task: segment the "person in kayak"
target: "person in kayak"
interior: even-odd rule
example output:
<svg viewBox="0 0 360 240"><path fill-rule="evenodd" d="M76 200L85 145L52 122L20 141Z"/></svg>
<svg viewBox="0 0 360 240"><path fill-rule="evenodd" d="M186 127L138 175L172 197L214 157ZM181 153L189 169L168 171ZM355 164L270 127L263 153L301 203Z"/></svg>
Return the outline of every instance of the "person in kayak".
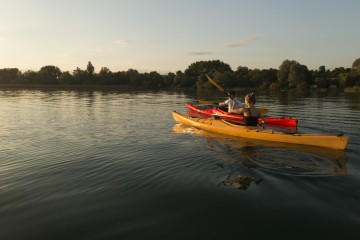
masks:
<svg viewBox="0 0 360 240"><path fill-rule="evenodd" d="M247 106L248 107L243 106L239 108L235 109L232 109L232 113L243 114L244 116L243 120L245 126L257 126L258 124L258 118L261 118L264 124L266 121L266 120L260 112L259 110L254 107L254 106L256 102L255 94L254 93L250 93L245 96L245 103Z"/></svg>
<svg viewBox="0 0 360 240"><path fill-rule="evenodd" d="M238 109L242 107L243 105L240 100L239 101L236 97L236 93L234 91L230 91L228 92L227 93L228 99L226 101L222 102L219 103L219 106L226 106L228 107L228 111L229 113L232 112L233 109Z"/></svg>

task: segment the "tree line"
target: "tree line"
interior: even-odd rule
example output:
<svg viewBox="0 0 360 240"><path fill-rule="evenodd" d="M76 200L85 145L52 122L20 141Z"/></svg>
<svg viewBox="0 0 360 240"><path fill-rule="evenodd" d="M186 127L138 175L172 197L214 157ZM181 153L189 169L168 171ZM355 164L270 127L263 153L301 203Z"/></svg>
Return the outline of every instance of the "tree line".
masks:
<svg viewBox="0 0 360 240"><path fill-rule="evenodd" d="M179 70L175 73L170 72L166 75L162 75L155 71L147 73L139 73L136 69L131 69L124 71L113 72L106 67L102 67L98 73L95 72L95 68L89 60L85 70L83 70L78 67L70 73L69 71L61 71L58 67L50 65L42 67L39 71L34 71L30 70L23 72L16 68L6 68L0 69L0 84L65 85L124 85L138 87L151 90L164 89L181 89L186 88L201 89L214 88L207 80L205 74L211 75L221 85L226 89L237 88L267 89L276 90L283 90L292 89L305 90L311 87L326 88L333 86L341 88L349 87L360 86L360 57L353 62L351 68L338 67L332 70L326 69L325 66L320 66L318 70L309 70L306 66L301 64L294 60L284 60L281 64L278 69L250 69L247 67L239 66L234 72L231 68L230 65L219 60L201 61L193 63L183 72Z"/></svg>

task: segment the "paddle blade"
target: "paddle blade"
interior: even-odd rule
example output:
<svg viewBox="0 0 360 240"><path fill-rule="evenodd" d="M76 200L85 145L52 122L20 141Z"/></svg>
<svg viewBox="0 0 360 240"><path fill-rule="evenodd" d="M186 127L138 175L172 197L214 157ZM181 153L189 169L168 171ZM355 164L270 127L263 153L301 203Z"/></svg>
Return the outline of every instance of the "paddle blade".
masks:
<svg viewBox="0 0 360 240"><path fill-rule="evenodd" d="M257 108L262 115L263 113L263 115L268 113L268 109L264 108Z"/></svg>
<svg viewBox="0 0 360 240"><path fill-rule="evenodd" d="M201 104L217 104L215 102L203 100L199 100L197 101Z"/></svg>
<svg viewBox="0 0 360 240"><path fill-rule="evenodd" d="M218 89L223 92L225 92L223 88L219 85L212 79L206 74L205 74L208 80Z"/></svg>

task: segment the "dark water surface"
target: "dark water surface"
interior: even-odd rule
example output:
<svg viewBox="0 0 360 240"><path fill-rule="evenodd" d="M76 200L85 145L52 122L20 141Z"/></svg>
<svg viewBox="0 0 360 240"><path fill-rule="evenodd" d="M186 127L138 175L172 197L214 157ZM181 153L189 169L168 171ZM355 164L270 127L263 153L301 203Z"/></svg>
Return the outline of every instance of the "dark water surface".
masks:
<svg viewBox="0 0 360 240"><path fill-rule="evenodd" d="M333 92L325 93L311 93L305 96L288 93L259 95L258 105L269 108L272 115L291 116L299 118L298 132L333 134L342 133L351 137L346 151L340 151L265 142L213 134L176 124L171 115L171 111L187 112L184 102L199 99L222 100L221 96L205 93L191 93L98 91L0 90L0 240L24 239L236 239L360 239L360 95Z"/></svg>

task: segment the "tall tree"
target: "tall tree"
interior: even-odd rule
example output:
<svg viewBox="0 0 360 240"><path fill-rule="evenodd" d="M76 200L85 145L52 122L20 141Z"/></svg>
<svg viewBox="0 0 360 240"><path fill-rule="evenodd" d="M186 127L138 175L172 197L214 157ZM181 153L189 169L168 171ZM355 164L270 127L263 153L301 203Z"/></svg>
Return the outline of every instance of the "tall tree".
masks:
<svg viewBox="0 0 360 240"><path fill-rule="evenodd" d="M293 60L292 61L288 60L284 60L282 64L280 65L278 73L277 72L278 82L280 88L293 88L297 87L298 84L302 85L305 83L307 84L311 82L311 76L309 71L305 65L301 65L301 64Z"/></svg>
<svg viewBox="0 0 360 240"><path fill-rule="evenodd" d="M91 62L89 61L87 65L87 72L90 78L93 77L95 69Z"/></svg>
<svg viewBox="0 0 360 240"><path fill-rule="evenodd" d="M15 81L21 74L21 72L16 68L3 68L5 69L0 69L0 83L11 83Z"/></svg>
<svg viewBox="0 0 360 240"><path fill-rule="evenodd" d="M86 81L88 77L88 72L80 69L78 66L74 71L73 69L73 75L74 83L77 84L82 84L86 83Z"/></svg>
<svg viewBox="0 0 360 240"><path fill-rule="evenodd" d="M359 58L355 60L352 65L352 72L351 70L352 75L356 77L356 76L360 76L360 58Z"/></svg>
<svg viewBox="0 0 360 240"><path fill-rule="evenodd" d="M237 87L249 87L251 85L249 81L249 74L251 71L248 67L240 66L239 66L235 72L236 84Z"/></svg>
<svg viewBox="0 0 360 240"><path fill-rule="evenodd" d="M184 87L202 87L207 85L211 87L213 87L208 82L205 76L205 73L214 76L217 74L217 80L220 85L224 85L224 81L223 80L220 76L222 76L222 73L228 72L232 72L230 65L227 64L219 60L214 60L210 61L199 61L192 64L185 70L181 85Z"/></svg>
<svg viewBox="0 0 360 240"><path fill-rule="evenodd" d="M62 73L60 69L57 67L52 65L48 65L41 68L38 73L40 80L39 78L40 83L45 84L57 84L60 77Z"/></svg>
<svg viewBox="0 0 360 240"><path fill-rule="evenodd" d="M17 82L22 83L36 84L39 79L39 73L31 70L28 70L26 71L22 74L21 75L20 80Z"/></svg>
<svg viewBox="0 0 360 240"><path fill-rule="evenodd" d="M63 71L59 79L59 83L62 84L71 84L73 81L73 76L71 75L69 71L65 71L64 73Z"/></svg>
<svg viewBox="0 0 360 240"><path fill-rule="evenodd" d="M320 66L318 72L319 70L319 73L323 74L327 71L326 70L325 66L321 65L323 66Z"/></svg>

